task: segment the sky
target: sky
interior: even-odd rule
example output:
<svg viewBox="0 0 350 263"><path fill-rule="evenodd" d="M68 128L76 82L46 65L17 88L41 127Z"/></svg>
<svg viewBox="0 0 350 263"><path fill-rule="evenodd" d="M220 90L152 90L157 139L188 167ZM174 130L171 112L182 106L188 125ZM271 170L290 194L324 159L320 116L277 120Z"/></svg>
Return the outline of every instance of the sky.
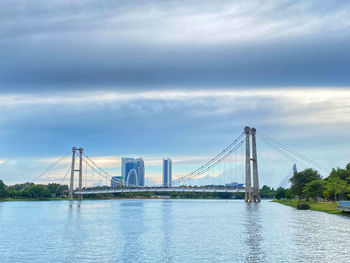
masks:
<svg viewBox="0 0 350 263"><path fill-rule="evenodd" d="M161 159L168 157L173 159L174 178L185 175L209 160L242 133L244 126L248 125L301 153L330 169L334 167L344 167L350 160L350 52L348 46L350 42L350 4L346 1L263 1L211 1L207 0L171 1L87 1L52 1L4 0L0 3L0 177L7 184L31 181L58 180L66 173L72 146L83 147L85 153L114 175L120 175L120 157L144 157L146 166L146 176L149 183L161 183ZM258 159L261 184L277 187L291 169L293 163L258 140ZM64 161L41 177L42 173L61 156L65 156ZM240 155L234 164L241 170L243 159ZM223 178L225 173L218 170L216 176Z"/></svg>

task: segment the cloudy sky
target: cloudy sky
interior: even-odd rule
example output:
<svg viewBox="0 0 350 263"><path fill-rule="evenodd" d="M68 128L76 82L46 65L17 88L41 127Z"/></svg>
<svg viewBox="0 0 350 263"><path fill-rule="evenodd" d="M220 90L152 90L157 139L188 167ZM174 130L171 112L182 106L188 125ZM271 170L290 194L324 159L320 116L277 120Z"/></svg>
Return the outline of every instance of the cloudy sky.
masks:
<svg viewBox="0 0 350 263"><path fill-rule="evenodd" d="M329 168L343 166L350 161L350 65L350 4L346 1L262 1L105 1L62 1L2 0L0 6L0 177L8 184L42 179L39 175L60 156L67 156L64 162L68 165L72 146L84 147L86 154L118 176L120 170L120 156L144 157L146 161L146 177L155 182L160 182L162 157L174 158L174 176L181 176L194 169L220 151L242 132L245 125L249 125ZM291 169L292 163L261 142L258 142L259 166L262 183L277 186ZM65 173L66 165L52 170L49 175L56 179Z"/></svg>

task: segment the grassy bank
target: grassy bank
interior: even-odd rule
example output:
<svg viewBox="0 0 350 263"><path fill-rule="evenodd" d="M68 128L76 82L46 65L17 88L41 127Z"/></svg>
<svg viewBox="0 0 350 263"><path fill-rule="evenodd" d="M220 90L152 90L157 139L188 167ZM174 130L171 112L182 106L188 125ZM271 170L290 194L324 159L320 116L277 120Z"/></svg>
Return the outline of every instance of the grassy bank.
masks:
<svg viewBox="0 0 350 263"><path fill-rule="evenodd" d="M342 214L342 211L338 210L336 210L337 205L338 207L338 202L320 202L308 201L288 200L273 200L273 202L277 202L278 203L296 208L297 204L300 203L308 204L311 208L311 210L319 211L324 212L331 214Z"/></svg>

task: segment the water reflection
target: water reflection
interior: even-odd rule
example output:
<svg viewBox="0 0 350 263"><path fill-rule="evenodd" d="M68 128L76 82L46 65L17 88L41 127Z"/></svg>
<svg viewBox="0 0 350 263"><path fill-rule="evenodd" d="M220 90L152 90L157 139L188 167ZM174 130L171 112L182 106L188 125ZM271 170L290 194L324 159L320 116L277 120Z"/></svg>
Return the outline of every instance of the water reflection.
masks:
<svg viewBox="0 0 350 263"><path fill-rule="evenodd" d="M161 244L161 257L163 262L172 262L172 258L171 247L172 241L171 237L173 222L173 216L171 212L172 210L172 202L168 200L162 200L161 205L161 216L162 220L161 223L160 228L163 238Z"/></svg>
<svg viewBox="0 0 350 263"><path fill-rule="evenodd" d="M119 261L124 262L135 262L139 259L143 257L143 250L142 246L141 237L145 231L144 216L144 204L143 200L128 200L120 203L120 213L122 216L119 225L122 235L123 240L122 245L122 251L120 256Z"/></svg>
<svg viewBox="0 0 350 263"><path fill-rule="evenodd" d="M264 252L262 248L263 239L262 234L261 214L260 210L262 205L258 203L246 203L245 212L245 216L244 218L245 222L244 224L246 237L245 239L245 243L248 248L245 259L245 263L249 263L264 262L265 257Z"/></svg>
<svg viewBox="0 0 350 263"><path fill-rule="evenodd" d="M3 241L0 245L1 262L133 262L248 262L348 262L350 251L350 219L312 211L301 211L277 204L265 201L259 204L247 204L240 201L200 200L127 200L95 201L86 200L81 202L5 202L0 204L0 235Z"/></svg>
<svg viewBox="0 0 350 263"><path fill-rule="evenodd" d="M70 261L74 261L81 253L83 248L83 244L86 239L85 234L81 227L81 201L69 201L69 209L67 209L67 218L64 231L63 230L64 235L64 239L66 242L67 250L65 254L65 260ZM73 248L75 249L68 249Z"/></svg>

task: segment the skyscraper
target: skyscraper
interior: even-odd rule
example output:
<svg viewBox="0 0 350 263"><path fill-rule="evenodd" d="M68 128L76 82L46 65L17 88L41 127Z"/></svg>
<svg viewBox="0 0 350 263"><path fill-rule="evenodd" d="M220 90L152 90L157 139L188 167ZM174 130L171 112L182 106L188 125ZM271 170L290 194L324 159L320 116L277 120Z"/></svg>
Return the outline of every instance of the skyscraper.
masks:
<svg viewBox="0 0 350 263"><path fill-rule="evenodd" d="M163 186L166 187L171 187L172 175L172 160L169 158L165 159L163 159Z"/></svg>
<svg viewBox="0 0 350 263"><path fill-rule="evenodd" d="M125 185L130 187L135 186L144 186L144 175L145 173L144 162L142 158L135 159L133 158L122 158L122 164L121 175L125 180Z"/></svg>

